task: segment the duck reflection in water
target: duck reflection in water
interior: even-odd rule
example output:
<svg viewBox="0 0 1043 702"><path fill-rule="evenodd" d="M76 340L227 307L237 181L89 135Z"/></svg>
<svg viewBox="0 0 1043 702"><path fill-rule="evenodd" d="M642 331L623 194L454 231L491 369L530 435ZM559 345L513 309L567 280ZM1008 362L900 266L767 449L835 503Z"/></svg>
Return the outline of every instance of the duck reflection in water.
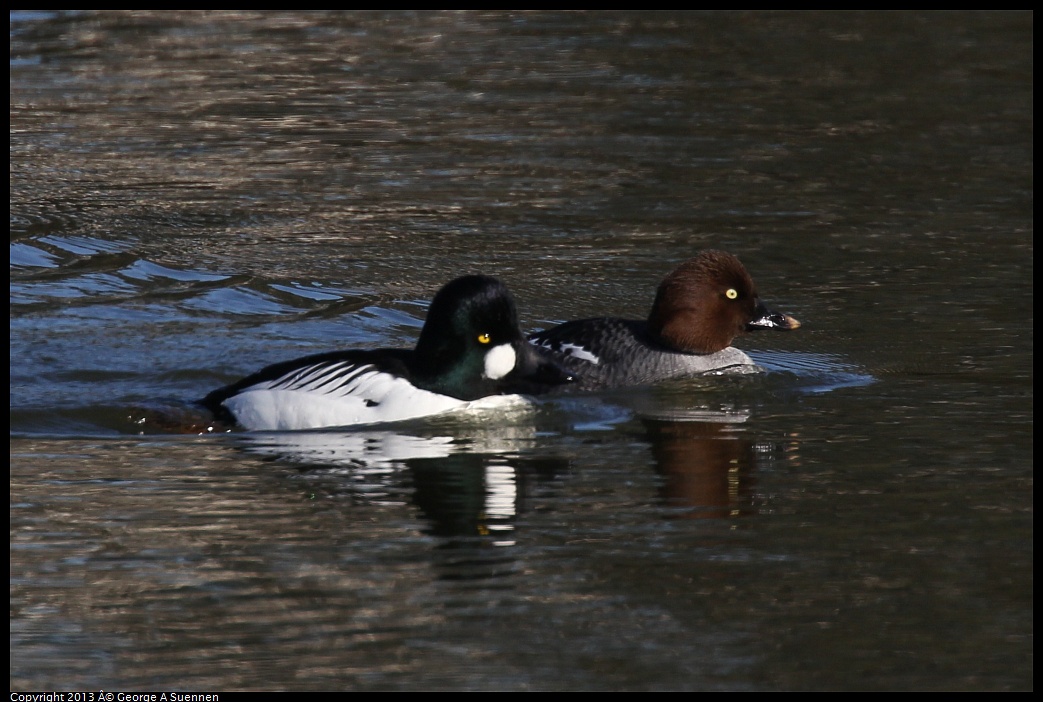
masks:
<svg viewBox="0 0 1043 702"><path fill-rule="evenodd" d="M246 452L299 466L298 479L306 482L309 495L346 499L351 506L410 504L416 507L419 520L418 531L433 538L432 564L443 580L476 580L498 577L514 572L515 522L533 482L550 481L569 468L566 459L516 456L519 446L532 440L526 427L500 427L493 429L470 428L466 439L442 435L416 435L395 431L253 433L238 436Z"/></svg>
<svg viewBox="0 0 1043 702"><path fill-rule="evenodd" d="M756 490L757 465L776 450L776 446L753 442L737 424L720 419L715 421L683 421L643 417L642 421L647 433L658 471L663 477L661 496L667 505L681 508L674 517L696 519L741 517L759 513L765 506L767 499Z"/></svg>

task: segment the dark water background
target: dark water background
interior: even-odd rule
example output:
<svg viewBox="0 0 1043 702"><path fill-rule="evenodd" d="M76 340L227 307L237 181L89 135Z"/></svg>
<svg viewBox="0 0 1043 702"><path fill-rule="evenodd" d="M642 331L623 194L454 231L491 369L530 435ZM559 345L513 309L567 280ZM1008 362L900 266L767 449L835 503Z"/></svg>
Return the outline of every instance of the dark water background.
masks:
<svg viewBox="0 0 1043 702"><path fill-rule="evenodd" d="M1032 689L1033 15L1025 12L780 13L622 12L12 12L11 17L11 689L677 690ZM458 273L499 275L515 293L526 328L599 313L644 317L659 278L705 247L728 249L745 261L767 302L804 322L800 331L739 340L769 371L757 377L697 379L650 389L563 400L491 422L443 419L368 431L285 434L177 434L194 417L188 401L265 364L333 348L411 345L433 291Z"/></svg>

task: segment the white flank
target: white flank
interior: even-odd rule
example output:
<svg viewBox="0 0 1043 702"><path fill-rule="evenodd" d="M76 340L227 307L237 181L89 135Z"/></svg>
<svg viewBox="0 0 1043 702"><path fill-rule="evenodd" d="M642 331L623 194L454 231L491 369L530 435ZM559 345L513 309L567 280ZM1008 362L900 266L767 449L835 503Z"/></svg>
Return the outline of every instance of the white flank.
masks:
<svg viewBox="0 0 1043 702"><path fill-rule="evenodd" d="M517 361L516 352L510 344L502 344L492 348L486 353L484 361L484 377L493 380L499 379L505 376L514 369Z"/></svg>
<svg viewBox="0 0 1043 702"><path fill-rule="evenodd" d="M326 392L314 387L271 387L274 383L260 384L224 401L224 405L233 414L240 425L249 430L284 431L391 422L437 414L466 406L467 402L417 388L404 379L390 374L371 370L360 374L349 383Z"/></svg>

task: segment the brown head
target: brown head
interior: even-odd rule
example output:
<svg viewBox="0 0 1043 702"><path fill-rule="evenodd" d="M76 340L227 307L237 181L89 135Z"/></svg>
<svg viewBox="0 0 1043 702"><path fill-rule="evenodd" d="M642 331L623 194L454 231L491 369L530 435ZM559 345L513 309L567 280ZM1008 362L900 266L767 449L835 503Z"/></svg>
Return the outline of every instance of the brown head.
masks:
<svg viewBox="0 0 1043 702"><path fill-rule="evenodd" d="M707 250L684 262L664 279L658 289L648 321L651 333L668 348L687 353L714 353L730 346L735 337L747 331L770 328L795 329L801 325L793 317L769 310L760 302L753 280L740 261L734 256L723 251Z"/></svg>

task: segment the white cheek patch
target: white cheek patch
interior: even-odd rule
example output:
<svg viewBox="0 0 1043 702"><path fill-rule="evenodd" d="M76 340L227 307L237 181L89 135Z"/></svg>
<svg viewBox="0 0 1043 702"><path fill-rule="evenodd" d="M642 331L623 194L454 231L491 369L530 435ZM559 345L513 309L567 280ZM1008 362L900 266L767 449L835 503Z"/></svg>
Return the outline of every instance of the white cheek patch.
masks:
<svg viewBox="0 0 1043 702"><path fill-rule="evenodd" d="M484 361L484 377L488 379L496 380L505 376L514 369L517 361L516 352L510 344L502 344L492 348L486 353Z"/></svg>

